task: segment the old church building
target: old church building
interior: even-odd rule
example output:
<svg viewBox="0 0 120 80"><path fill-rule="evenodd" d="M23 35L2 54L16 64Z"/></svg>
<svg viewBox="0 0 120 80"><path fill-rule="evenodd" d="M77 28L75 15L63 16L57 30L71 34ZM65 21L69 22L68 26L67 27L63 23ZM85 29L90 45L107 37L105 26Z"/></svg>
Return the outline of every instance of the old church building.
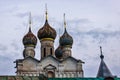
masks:
<svg viewBox="0 0 120 80"><path fill-rule="evenodd" d="M28 32L23 38L23 42L24 46L23 55L24 58L22 59L18 59L15 61L16 65L16 73L17 75L26 76L39 76L41 74L46 76L47 77L63 78L66 77L84 77L84 72L82 67L83 61L79 59L77 59L73 57L72 56L73 53L72 52L73 39L71 35L70 36L66 28L66 24L65 15L64 16L64 33L60 36L59 41L59 45L56 50L54 47L54 41L56 37L56 30L50 26L49 22L48 21L48 14L46 9L45 16L45 22L42 28L41 26L37 33L37 37L32 33L31 26L31 13L30 15L29 24L29 28ZM40 58L38 61L35 57L35 55L37 51L35 51L35 49L38 39L41 45L40 48Z"/></svg>

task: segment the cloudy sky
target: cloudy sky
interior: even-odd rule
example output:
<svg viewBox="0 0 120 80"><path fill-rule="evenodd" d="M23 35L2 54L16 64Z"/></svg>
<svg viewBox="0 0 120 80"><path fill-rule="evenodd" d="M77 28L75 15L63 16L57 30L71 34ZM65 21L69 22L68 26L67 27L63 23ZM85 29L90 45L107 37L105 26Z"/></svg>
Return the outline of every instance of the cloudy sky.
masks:
<svg viewBox="0 0 120 80"><path fill-rule="evenodd" d="M28 24L29 12L31 12L32 16L32 30L35 35L37 34L38 29L42 27L45 21L45 4L47 4L48 10L49 24L56 29L57 33L57 37L55 41L55 49L56 49L58 45L59 35L62 35L64 27L63 26L63 16L64 12L66 14L67 30L74 40L74 43L72 49L72 56L85 62L85 64L83 64L84 73L85 77L96 77L100 62L100 51L99 46L102 46L103 50L103 53L105 57L104 60L113 75L116 75L120 77L120 46L120 4L119 6L120 0L0 0L0 75L15 75L15 63L12 63L17 59L22 59L23 57L22 53L24 48L22 41L23 36L28 32ZM38 41L36 49L36 56L35 56L39 61L40 57L40 45L39 41Z"/></svg>

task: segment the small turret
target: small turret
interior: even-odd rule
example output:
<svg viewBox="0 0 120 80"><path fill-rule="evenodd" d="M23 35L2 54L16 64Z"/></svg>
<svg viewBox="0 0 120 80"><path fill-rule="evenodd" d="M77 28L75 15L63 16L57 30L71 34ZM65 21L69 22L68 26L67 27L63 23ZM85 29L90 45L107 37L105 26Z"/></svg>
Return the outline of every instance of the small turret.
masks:
<svg viewBox="0 0 120 80"><path fill-rule="evenodd" d="M65 13L64 16L64 29L65 27L63 35L60 37L60 41L59 41L61 46L68 46L72 47L73 42L73 38L69 35L66 29L66 24L65 17Z"/></svg>
<svg viewBox="0 0 120 80"><path fill-rule="evenodd" d="M73 38L69 35L66 29L66 24L65 17L65 13L64 16L64 29L65 27L63 35L61 36L59 41L61 48L62 46L62 51L63 53L62 54L63 58L67 58L67 57L71 56L71 50L73 42Z"/></svg>
<svg viewBox="0 0 120 80"><path fill-rule="evenodd" d="M97 75L97 77L103 77L101 78L109 77L113 77L113 76L110 71L106 64L105 63L103 59L104 59L104 56L102 52L102 47L100 45L100 49L101 55L100 54L101 61Z"/></svg>
<svg viewBox="0 0 120 80"><path fill-rule="evenodd" d="M29 30L27 34L23 37L23 43L25 47L25 49L23 51L23 56L24 58L29 56L34 57L35 56L35 52L34 49L37 43L37 39L35 35L32 33L31 28L31 14L30 12L29 21Z"/></svg>

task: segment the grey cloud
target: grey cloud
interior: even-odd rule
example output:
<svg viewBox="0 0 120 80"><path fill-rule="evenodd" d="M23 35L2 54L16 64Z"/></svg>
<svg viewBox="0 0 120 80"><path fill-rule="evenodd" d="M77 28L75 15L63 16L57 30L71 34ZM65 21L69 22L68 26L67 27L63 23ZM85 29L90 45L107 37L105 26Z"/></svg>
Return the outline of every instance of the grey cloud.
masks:
<svg viewBox="0 0 120 80"><path fill-rule="evenodd" d="M77 19L73 20L75 19L71 20L68 20L68 23L72 24L73 23L90 23L91 21L90 20L86 18L81 18L83 19Z"/></svg>
<svg viewBox="0 0 120 80"><path fill-rule="evenodd" d="M87 19L84 18L82 19L68 20L67 21L67 26L68 26L67 30L68 28L70 33L71 31L71 29L73 33L74 30L73 29L76 29L76 26L77 27L81 24L87 24L91 23L91 21ZM59 32L59 28L60 30L60 34L62 34L64 30L63 31L64 25L63 26L64 22L63 21L59 21L54 18L50 18L49 20L49 24L56 29L57 33ZM44 17L46 16L42 15L37 15L33 16L33 23L34 23L38 24L34 26L39 26L35 29L36 31L41 27L42 27L45 21L43 20L45 20ZM76 31L76 30L75 31L77 32L79 32L79 30Z"/></svg>
<svg viewBox="0 0 120 80"><path fill-rule="evenodd" d="M3 66L0 66L0 75L9 75L14 74L15 70L15 68L14 70L15 64L13 64L13 60L11 56L0 56L0 64Z"/></svg>
<svg viewBox="0 0 120 80"><path fill-rule="evenodd" d="M84 34L91 35L94 37L92 38L96 38L100 37L100 35L104 36L104 38L111 37L119 36L120 35L120 31L110 32L101 31L101 32L93 30L88 32L87 32Z"/></svg>
<svg viewBox="0 0 120 80"><path fill-rule="evenodd" d="M91 31L83 32L85 31L82 32L78 31L80 32L71 33L74 35L84 36L87 35L93 37L95 39L106 38L107 39L109 37L115 37L120 38L120 31L103 31L93 30L89 30Z"/></svg>
<svg viewBox="0 0 120 80"><path fill-rule="evenodd" d="M35 15L35 17L33 14L33 20L36 21L40 21L40 22L44 20L43 18L45 18L41 15L37 15L39 16Z"/></svg>
<svg viewBox="0 0 120 80"><path fill-rule="evenodd" d="M11 60L11 57L9 56L5 56L7 55L3 56L0 55L0 62L5 61ZM4 52L4 54L5 54L5 53Z"/></svg>
<svg viewBox="0 0 120 80"><path fill-rule="evenodd" d="M25 12L23 13L17 13L15 16L22 18L26 17L27 15L28 17L30 12Z"/></svg>
<svg viewBox="0 0 120 80"><path fill-rule="evenodd" d="M6 14L4 13L10 14L14 12L15 12L20 9L17 5L12 5L14 6L4 7L0 7L1 8L0 13L2 14ZM9 4L4 4L4 6L7 5ZM4 2L5 2L5 1L4 0Z"/></svg>
<svg viewBox="0 0 120 80"><path fill-rule="evenodd" d="M18 50L19 48L18 44L16 43L18 42L13 41L11 44L11 46L15 49L13 50Z"/></svg>
<svg viewBox="0 0 120 80"><path fill-rule="evenodd" d="M8 49L7 46L6 46L2 44L0 44L0 51L6 51Z"/></svg>

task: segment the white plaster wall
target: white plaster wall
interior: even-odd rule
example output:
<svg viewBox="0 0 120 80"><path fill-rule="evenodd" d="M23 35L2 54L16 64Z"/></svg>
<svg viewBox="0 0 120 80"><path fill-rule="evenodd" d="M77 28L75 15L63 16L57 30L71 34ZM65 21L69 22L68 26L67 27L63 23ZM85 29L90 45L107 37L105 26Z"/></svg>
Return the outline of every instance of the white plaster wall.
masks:
<svg viewBox="0 0 120 80"><path fill-rule="evenodd" d="M32 59L29 58L23 61L23 70L26 70L31 71L32 70L36 70L36 66L38 63L38 62Z"/></svg>
<svg viewBox="0 0 120 80"><path fill-rule="evenodd" d="M40 70L40 67L42 69L48 65L51 64L57 68L58 68L58 66L59 62L58 62L54 59L52 57L48 57L46 58L39 63L38 65L41 65L41 67L38 66Z"/></svg>
<svg viewBox="0 0 120 80"><path fill-rule="evenodd" d="M77 68L77 64L74 60L68 59L63 62L64 66L64 70L66 70L75 71Z"/></svg>

